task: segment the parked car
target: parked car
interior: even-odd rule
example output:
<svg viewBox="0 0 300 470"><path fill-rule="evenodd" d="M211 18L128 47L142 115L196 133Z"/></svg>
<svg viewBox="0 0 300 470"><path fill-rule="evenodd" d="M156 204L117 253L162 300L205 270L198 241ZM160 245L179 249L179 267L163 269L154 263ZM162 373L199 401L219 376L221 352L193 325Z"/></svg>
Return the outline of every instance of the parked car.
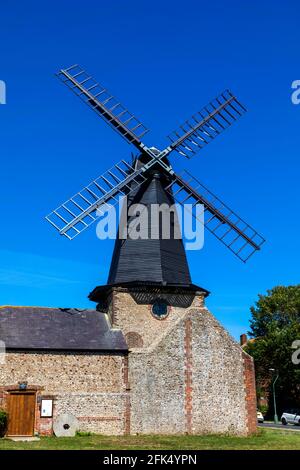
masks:
<svg viewBox="0 0 300 470"><path fill-rule="evenodd" d="M264 422L264 418L263 414L259 411L257 409L257 419L258 423L262 423Z"/></svg>
<svg viewBox="0 0 300 470"><path fill-rule="evenodd" d="M298 409L292 409L285 412L283 413L281 417L281 421L283 425L292 424L296 425L300 425L300 410Z"/></svg>

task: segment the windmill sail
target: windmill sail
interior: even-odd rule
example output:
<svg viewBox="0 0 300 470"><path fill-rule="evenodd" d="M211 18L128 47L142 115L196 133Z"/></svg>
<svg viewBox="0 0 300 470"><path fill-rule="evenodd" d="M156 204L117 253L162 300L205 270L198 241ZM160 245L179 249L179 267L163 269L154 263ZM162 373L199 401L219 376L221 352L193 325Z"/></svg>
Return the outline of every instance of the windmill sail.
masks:
<svg viewBox="0 0 300 470"><path fill-rule="evenodd" d="M193 206L199 203L204 205L205 219L204 226L224 244L240 259L245 263L253 253L260 249L265 240L258 232L242 219L231 209L194 177L189 172L185 171L186 181L181 175L174 175L173 182L166 187L167 191L172 192L173 196L178 203L182 204L192 204Z"/></svg>
<svg viewBox="0 0 300 470"><path fill-rule="evenodd" d="M245 108L229 90L226 90L214 100L188 120L175 131L168 136L171 141L170 149L175 150L180 154L190 159L199 150L209 143L246 112Z"/></svg>
<svg viewBox="0 0 300 470"><path fill-rule="evenodd" d="M130 143L135 145L140 149L141 139L148 130L135 116L131 113L105 88L97 82L84 70L78 65L74 65L66 69L61 69L57 75L61 80L65 84L111 126L115 130Z"/></svg>
<svg viewBox="0 0 300 470"><path fill-rule="evenodd" d="M130 194L134 196L133 190L151 179L156 172L166 175L164 187L178 203L203 203L206 216L204 225L212 233L238 257L245 262L254 252L259 250L264 241L263 237L195 178L186 171L187 181L181 176L175 174L168 160L168 156L173 150L188 158L213 140L247 111L245 108L229 90L225 91L170 135L171 144L162 151L158 150L154 147L147 147L141 140L148 129L111 94L78 65L74 65L66 69L61 69L58 76L66 85L125 139L139 149L140 154L135 163L129 163L123 160L85 187L71 198L49 214L46 218L60 233L70 239L74 238L94 222L98 218L97 209L105 203L116 204L119 196Z"/></svg>
<svg viewBox="0 0 300 470"><path fill-rule="evenodd" d="M135 169L134 163L130 164L123 159L112 168L97 178L72 197L46 216L46 220L58 230L60 234L65 236L69 239L73 239L92 224L97 218L97 209L102 205L106 203L114 205L119 202L118 196L123 196L128 194L142 184L146 179L143 173L143 167L138 170Z"/></svg>

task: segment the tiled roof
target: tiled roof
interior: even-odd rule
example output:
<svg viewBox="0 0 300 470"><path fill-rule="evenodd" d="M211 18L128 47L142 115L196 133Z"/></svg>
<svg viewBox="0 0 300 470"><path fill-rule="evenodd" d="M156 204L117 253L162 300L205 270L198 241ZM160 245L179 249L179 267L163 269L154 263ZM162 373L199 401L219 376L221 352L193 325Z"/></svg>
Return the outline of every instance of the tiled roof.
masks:
<svg viewBox="0 0 300 470"><path fill-rule="evenodd" d="M29 307L22 307L4 306L0 308L0 340L4 342L7 350L15 349L30 350L98 351L127 351L127 345L124 336L120 330L112 329L109 324L105 315L95 310L88 310L61 308Z"/></svg>

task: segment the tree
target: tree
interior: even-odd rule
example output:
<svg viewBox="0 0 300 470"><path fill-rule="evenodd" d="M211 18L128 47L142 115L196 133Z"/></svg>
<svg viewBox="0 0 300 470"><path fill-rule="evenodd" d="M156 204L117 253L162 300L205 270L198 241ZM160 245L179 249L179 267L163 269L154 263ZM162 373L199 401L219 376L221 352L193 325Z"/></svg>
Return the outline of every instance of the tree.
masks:
<svg viewBox="0 0 300 470"><path fill-rule="evenodd" d="M277 286L270 290L268 290L266 295L259 295L256 304L250 308L252 317L250 322L251 330L249 334L254 339L247 344L246 351L253 356L255 363L257 386L259 389L264 388L269 388L269 396L270 414L273 414L271 385L272 379L270 368L275 369L279 376L276 388L277 401L279 413L288 407L300 407L300 366L293 363L292 358L293 350L292 345L295 340L300 340L300 284L292 286Z"/></svg>

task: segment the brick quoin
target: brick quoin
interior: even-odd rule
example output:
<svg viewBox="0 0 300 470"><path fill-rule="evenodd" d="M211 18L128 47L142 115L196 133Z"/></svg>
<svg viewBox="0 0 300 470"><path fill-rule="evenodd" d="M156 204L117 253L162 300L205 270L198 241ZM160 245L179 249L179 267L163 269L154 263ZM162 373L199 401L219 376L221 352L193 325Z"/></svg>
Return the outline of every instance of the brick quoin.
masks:
<svg viewBox="0 0 300 470"><path fill-rule="evenodd" d="M185 336L184 340L185 362L185 405L186 433L192 433L192 411L193 413L192 398L193 400L192 394L193 390L192 385L192 322L190 318L187 318L185 322Z"/></svg>
<svg viewBox="0 0 300 470"><path fill-rule="evenodd" d="M124 386L126 393L125 400L124 421L124 433L125 435L129 435L131 431L131 408L130 393L130 389L128 376L129 370L129 365L128 356L126 355L123 359L123 380Z"/></svg>
<svg viewBox="0 0 300 470"><path fill-rule="evenodd" d="M36 433L42 436L51 436L53 433L53 417L41 417L41 399L44 398L50 399L54 399L54 397L52 396L44 396L39 392L41 391L37 391L36 397L35 416L35 422L34 431L35 435ZM54 411L54 403L53 405L53 413Z"/></svg>
<svg viewBox="0 0 300 470"><path fill-rule="evenodd" d="M101 422L110 421L120 421L121 419L120 417L116 416L101 417L97 416L81 416L77 417L78 421L97 421Z"/></svg>
<svg viewBox="0 0 300 470"><path fill-rule="evenodd" d="M244 373L244 380L246 396L246 404L247 424L247 428L248 434L254 434L257 430L257 405L256 392L255 375L254 362L251 356L250 356L243 351Z"/></svg>

